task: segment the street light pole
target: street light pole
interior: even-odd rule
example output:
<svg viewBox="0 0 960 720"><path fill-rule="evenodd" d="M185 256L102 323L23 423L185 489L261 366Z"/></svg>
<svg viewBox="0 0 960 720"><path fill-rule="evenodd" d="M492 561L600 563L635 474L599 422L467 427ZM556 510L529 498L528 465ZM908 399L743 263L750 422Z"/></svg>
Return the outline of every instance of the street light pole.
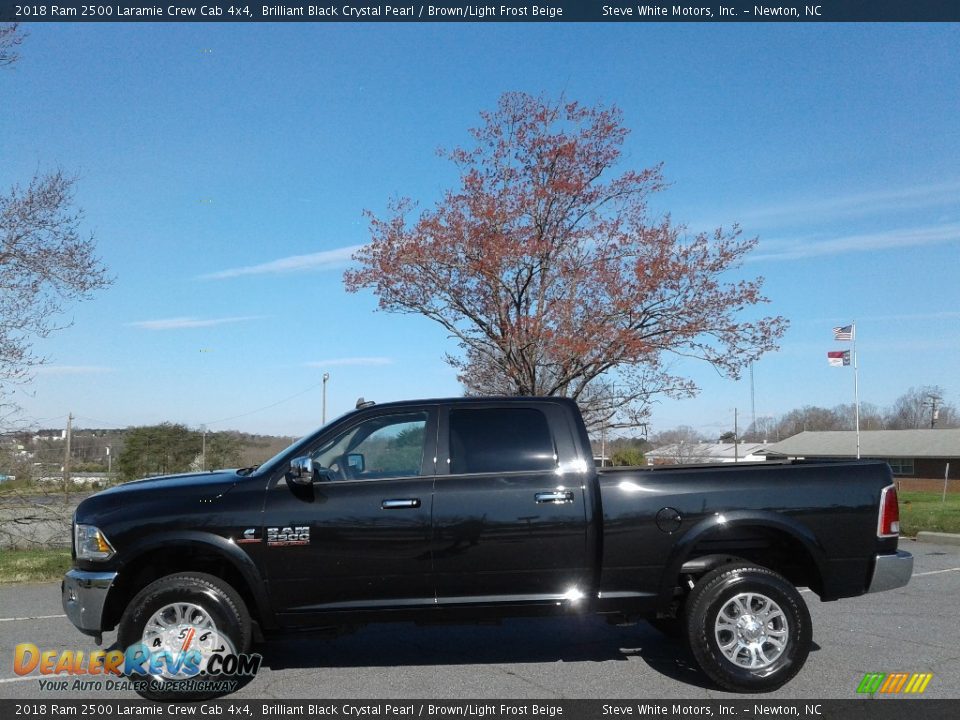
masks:
<svg viewBox="0 0 960 720"><path fill-rule="evenodd" d="M322 425L326 425L326 410L327 388L327 383L330 377L328 372L325 372L322 377Z"/></svg>

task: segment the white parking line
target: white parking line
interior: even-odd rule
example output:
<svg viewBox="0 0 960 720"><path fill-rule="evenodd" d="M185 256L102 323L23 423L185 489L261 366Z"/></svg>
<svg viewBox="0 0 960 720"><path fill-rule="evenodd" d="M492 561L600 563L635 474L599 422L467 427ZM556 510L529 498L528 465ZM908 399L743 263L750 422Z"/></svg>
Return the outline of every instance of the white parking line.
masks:
<svg viewBox="0 0 960 720"><path fill-rule="evenodd" d="M939 570L929 571L918 573L913 573L913 577L916 577L943 573L960 571L960 567L951 568Z"/></svg>
<svg viewBox="0 0 960 720"><path fill-rule="evenodd" d="M22 617L0 618L0 622L15 621L21 621L41 619L63 618L67 616L64 614L57 615L35 616L26 617Z"/></svg>

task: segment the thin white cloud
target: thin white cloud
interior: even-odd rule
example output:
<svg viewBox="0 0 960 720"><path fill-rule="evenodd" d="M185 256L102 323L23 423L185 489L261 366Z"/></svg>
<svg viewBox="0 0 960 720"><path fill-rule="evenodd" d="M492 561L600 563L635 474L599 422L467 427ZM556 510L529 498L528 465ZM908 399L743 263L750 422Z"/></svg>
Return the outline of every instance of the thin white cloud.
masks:
<svg viewBox="0 0 960 720"><path fill-rule="evenodd" d="M127 323L128 326L157 331L196 328L203 328L221 325L262 319L264 316L237 316L239 317L207 318L181 317L140 321Z"/></svg>
<svg viewBox="0 0 960 720"><path fill-rule="evenodd" d="M915 321L960 319L960 311L933 311L922 313L871 315L859 315L854 319L860 322ZM826 323L832 323L836 325L849 324L852 318L839 316L811 318L791 321L791 325L822 325Z"/></svg>
<svg viewBox="0 0 960 720"><path fill-rule="evenodd" d="M803 239L762 241L755 254L749 256L748 261L782 261L860 252L866 252L897 248L916 247L945 244L960 241L960 223L944 225L903 229L822 239L815 238Z"/></svg>
<svg viewBox="0 0 960 720"><path fill-rule="evenodd" d="M43 365L36 368L34 372L39 375L49 375L53 376L60 375L79 375L98 374L114 372L114 368L102 366L60 365Z"/></svg>
<svg viewBox="0 0 960 720"><path fill-rule="evenodd" d="M228 269L200 276L200 279L210 280L223 279L252 275L277 274L325 270L344 266L349 263L353 254L362 247L360 244L346 247L309 254L290 256L260 264Z"/></svg>
<svg viewBox="0 0 960 720"><path fill-rule="evenodd" d="M344 358L336 358L317 361L311 361L303 364L304 367L319 368L324 368L336 366L380 366L392 364L393 359L385 357L346 357Z"/></svg>
<svg viewBox="0 0 960 720"><path fill-rule="evenodd" d="M821 219L869 215L941 206L960 207L960 181L950 181L940 184L879 190L863 193L817 198L810 198L800 201L747 210L739 217L742 224L748 226L799 219L808 221L812 218Z"/></svg>
<svg viewBox="0 0 960 720"><path fill-rule="evenodd" d="M908 321L960 319L960 311L938 311L937 312L906 314L896 314L886 315L866 316L862 319L872 321Z"/></svg>

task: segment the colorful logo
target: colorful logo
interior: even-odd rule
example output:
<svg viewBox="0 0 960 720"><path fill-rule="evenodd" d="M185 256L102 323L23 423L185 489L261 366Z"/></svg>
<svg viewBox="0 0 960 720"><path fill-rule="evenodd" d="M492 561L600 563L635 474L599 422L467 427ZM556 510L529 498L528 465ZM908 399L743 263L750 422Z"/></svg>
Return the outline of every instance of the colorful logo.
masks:
<svg viewBox="0 0 960 720"><path fill-rule="evenodd" d="M866 673L855 692L870 694L876 693L887 694L923 694L933 677L933 673L915 673L899 672L897 673Z"/></svg>
<svg viewBox="0 0 960 720"><path fill-rule="evenodd" d="M41 691L74 690L94 691L124 689L188 693L200 691L221 695L234 691L254 677L259 670L262 658L259 654L237 653L229 639L204 622L197 624L188 621L166 622L169 606L152 618L145 629L141 642L125 649L96 650L91 652L42 650L34 643L19 643L14 650L14 672L21 676L38 674ZM58 681L50 677L61 676Z"/></svg>

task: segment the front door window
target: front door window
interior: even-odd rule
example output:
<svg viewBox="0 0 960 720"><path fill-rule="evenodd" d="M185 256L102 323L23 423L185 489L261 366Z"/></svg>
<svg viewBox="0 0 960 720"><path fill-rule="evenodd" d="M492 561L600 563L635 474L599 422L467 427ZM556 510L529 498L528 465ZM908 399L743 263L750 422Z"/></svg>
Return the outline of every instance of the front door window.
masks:
<svg viewBox="0 0 960 720"><path fill-rule="evenodd" d="M421 474L427 417L427 412L413 412L370 418L350 428L321 446L311 454L315 462L332 471L334 478L340 480L399 478L417 476Z"/></svg>

